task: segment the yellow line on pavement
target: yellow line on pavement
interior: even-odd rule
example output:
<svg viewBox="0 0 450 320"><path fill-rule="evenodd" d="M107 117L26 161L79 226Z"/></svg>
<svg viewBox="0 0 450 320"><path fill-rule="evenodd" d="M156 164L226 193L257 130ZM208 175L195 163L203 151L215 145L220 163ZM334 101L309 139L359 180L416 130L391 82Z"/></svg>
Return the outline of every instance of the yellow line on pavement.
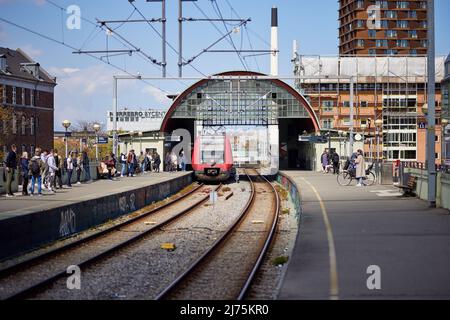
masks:
<svg viewBox="0 0 450 320"><path fill-rule="evenodd" d="M300 178L308 184L315 194L320 204L322 214L326 229L328 242L329 252L330 276L330 300L337 300L339 292L338 283L338 278L337 267L335 246L334 241L331 224L330 223L325 205L316 188L308 181L304 177Z"/></svg>

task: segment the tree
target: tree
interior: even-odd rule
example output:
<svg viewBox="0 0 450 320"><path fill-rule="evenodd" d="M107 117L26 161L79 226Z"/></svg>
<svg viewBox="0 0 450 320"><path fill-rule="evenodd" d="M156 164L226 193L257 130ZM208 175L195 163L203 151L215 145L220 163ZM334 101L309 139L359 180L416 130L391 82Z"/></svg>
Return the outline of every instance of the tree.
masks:
<svg viewBox="0 0 450 320"><path fill-rule="evenodd" d="M7 107L0 104L0 146L2 146L6 145L10 143L10 141L8 141L8 136L5 132L11 132L13 112L13 108L11 107ZM6 154L4 154L4 152L3 148L0 148L0 158L1 160L5 159Z"/></svg>

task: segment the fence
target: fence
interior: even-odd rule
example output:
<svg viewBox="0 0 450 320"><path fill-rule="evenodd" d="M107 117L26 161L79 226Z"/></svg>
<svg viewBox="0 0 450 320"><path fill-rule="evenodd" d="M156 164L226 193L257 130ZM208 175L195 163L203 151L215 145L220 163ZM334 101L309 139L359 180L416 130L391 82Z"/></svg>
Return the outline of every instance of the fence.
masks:
<svg viewBox="0 0 450 320"><path fill-rule="evenodd" d="M423 163L409 162L401 163L400 170L400 184L406 184L408 179L411 175L417 178L416 190L415 190L417 197L423 200L428 200L428 173L426 165ZM450 173L449 166L444 166L436 165L437 174L436 183L436 206L450 210Z"/></svg>

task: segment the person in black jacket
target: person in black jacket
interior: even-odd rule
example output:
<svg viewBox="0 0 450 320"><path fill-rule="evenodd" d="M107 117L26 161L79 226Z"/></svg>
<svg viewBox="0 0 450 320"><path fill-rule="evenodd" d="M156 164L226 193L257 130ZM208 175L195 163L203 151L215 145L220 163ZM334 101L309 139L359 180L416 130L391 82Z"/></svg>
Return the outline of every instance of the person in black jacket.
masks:
<svg viewBox="0 0 450 320"><path fill-rule="evenodd" d="M11 150L8 154L6 160L6 197L11 197L15 195L11 192L11 187L16 168L17 168L17 148L15 144L11 144Z"/></svg>
<svg viewBox="0 0 450 320"><path fill-rule="evenodd" d="M88 156L87 149L84 149L82 153L82 157L83 167L85 174L85 178L86 182L90 181L91 180L90 171L89 158Z"/></svg>
<svg viewBox="0 0 450 320"><path fill-rule="evenodd" d="M334 174L339 174L340 164L340 158L337 152L335 151L332 156L331 159L332 159L333 167Z"/></svg>

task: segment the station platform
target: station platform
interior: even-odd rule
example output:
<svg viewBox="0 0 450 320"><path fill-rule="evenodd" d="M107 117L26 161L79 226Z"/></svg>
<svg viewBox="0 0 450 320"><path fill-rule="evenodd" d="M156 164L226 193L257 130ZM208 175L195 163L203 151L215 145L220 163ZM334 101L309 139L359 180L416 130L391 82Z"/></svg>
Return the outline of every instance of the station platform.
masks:
<svg viewBox="0 0 450 320"><path fill-rule="evenodd" d="M346 187L339 186L334 175L309 172L287 171L282 173L292 179L300 190L302 211L299 230L294 250L288 264L277 299L450 299L450 217L448 209L429 209L427 202L411 197L404 197L394 186Z"/></svg>
<svg viewBox="0 0 450 320"><path fill-rule="evenodd" d="M114 181L104 180L97 180L89 183L73 184L71 188L58 189L54 195L47 191L43 191L43 196L22 196L20 192L13 198L0 197L0 260L28 251L50 242L67 237L120 216L130 213L154 202L161 200L182 189L192 182L192 172L178 172L172 173L162 172L160 173L149 173L132 177L118 178Z"/></svg>

